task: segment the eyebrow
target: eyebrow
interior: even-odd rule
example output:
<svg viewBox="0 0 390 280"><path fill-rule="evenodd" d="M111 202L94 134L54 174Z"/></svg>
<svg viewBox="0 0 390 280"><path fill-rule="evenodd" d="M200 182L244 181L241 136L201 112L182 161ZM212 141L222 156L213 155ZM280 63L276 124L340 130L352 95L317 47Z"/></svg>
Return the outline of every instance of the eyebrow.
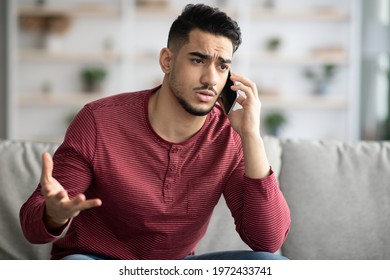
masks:
<svg viewBox="0 0 390 280"><path fill-rule="evenodd" d="M206 54L199 52L190 52L189 54L193 56L196 56L202 59L206 60L210 60L212 59L212 55ZM224 63L230 64L232 62L231 59L226 59L222 57L218 57L219 62Z"/></svg>

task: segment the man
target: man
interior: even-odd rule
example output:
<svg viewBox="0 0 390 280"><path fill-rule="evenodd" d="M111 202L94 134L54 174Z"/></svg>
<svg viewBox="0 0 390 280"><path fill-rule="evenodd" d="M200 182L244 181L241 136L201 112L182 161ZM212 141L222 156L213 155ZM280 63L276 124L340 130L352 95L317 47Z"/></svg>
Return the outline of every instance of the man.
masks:
<svg viewBox="0 0 390 280"><path fill-rule="evenodd" d="M27 239L33 243L53 242L52 259L278 259L278 255L270 254L280 248L288 233L290 225L289 209L281 192L267 158L260 132L260 102L255 84L242 75L232 73L231 80L236 83L231 89L244 91L246 97L239 97L237 102L243 107L227 115L218 103L219 95L226 82L233 54L241 43L241 34L236 22L217 9L201 4L187 6L171 26L167 47L160 51L160 65L165 77L160 87L140 92L119 94L87 104L78 114L68 129L64 141L52 159L48 153L43 154L42 176L38 187L21 209L20 215L22 228ZM205 233L214 207L223 193L234 219L237 231L253 251L219 252L196 256L196 246Z"/></svg>

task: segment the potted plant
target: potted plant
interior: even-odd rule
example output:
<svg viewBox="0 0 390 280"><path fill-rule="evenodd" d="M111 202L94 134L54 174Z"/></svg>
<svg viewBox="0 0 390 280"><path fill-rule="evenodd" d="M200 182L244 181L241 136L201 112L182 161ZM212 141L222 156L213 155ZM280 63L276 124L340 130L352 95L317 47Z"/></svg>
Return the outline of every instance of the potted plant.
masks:
<svg viewBox="0 0 390 280"><path fill-rule="evenodd" d="M266 47L267 51L271 52L275 52L280 49L281 43L281 39L277 37L270 37L266 42Z"/></svg>
<svg viewBox="0 0 390 280"><path fill-rule="evenodd" d="M269 133L274 136L278 136L280 131L280 129L287 121L286 117L281 113L277 112L276 112L268 114L265 118L265 122L266 128Z"/></svg>
<svg viewBox="0 0 390 280"><path fill-rule="evenodd" d="M102 83L105 78L107 74L107 73L105 69L100 67L86 67L81 73L82 78L84 85L84 90L87 92L100 92Z"/></svg>
<svg viewBox="0 0 390 280"><path fill-rule="evenodd" d="M312 69L306 69L304 73L305 77L312 81L314 85L314 92L321 95L326 93L328 88L329 84L334 77L337 69L335 65L331 64L326 64L322 66L322 67L319 71L315 71Z"/></svg>

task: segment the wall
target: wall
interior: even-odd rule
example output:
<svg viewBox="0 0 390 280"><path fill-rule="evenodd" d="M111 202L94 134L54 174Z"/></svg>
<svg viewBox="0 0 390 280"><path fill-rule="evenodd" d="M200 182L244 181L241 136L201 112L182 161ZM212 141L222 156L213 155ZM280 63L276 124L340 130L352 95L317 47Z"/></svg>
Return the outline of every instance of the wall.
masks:
<svg viewBox="0 0 390 280"><path fill-rule="evenodd" d="M386 71L389 71L390 40L390 0L375 0L373 1L363 1L362 13L362 56L361 60L362 66L361 84L362 92L362 105L361 109L362 113L361 128L362 133L361 138L365 140L389 140L386 130L386 121L388 122L390 112L389 103L388 82L386 82Z"/></svg>
<svg viewBox="0 0 390 280"><path fill-rule="evenodd" d="M288 123L281 131L279 137L356 139L358 134L358 103L359 97L356 55L356 38L360 31L356 28L359 20L358 14L353 7L359 7L360 0L301 0L297 1L281 0L276 1L276 15L269 11L261 11L263 1L243 0L239 2L231 0L219 0L199 1L191 1L217 4L238 20L243 32L243 42L234 59L234 71L243 73L256 82L262 95L262 121L268 115L275 112L282 112L288 117ZM81 57L95 52L99 55L93 57L95 63L103 64L108 70L109 74L104 86L103 95L109 95L125 91L131 91L153 87L161 81L162 74L158 64L158 54L160 49L165 46L167 33L172 20L179 14L185 2L178 0L170 0L170 9L139 9L134 7L135 0L118 0L60 1L46 0L48 5L101 2L113 7L121 7L119 15L108 16L102 15L94 16L74 15L71 27L63 36L50 36L58 46L33 56L27 56L20 50L31 50L31 37L15 24L15 68L13 78L13 91L8 95L15 99L13 122L14 129L13 138L41 140L61 140L66 128L68 117L81 108L93 96L81 92L80 69L92 61ZM329 89L328 94L321 96L313 92L312 85L303 75L304 69L309 66L318 69L330 61L337 65L338 72ZM312 49L323 48L338 46L345 50L339 59L319 58L312 55ZM119 58L100 62L103 40L110 37L113 42L113 50ZM264 51L264 42L268 37L276 35L282 38L282 47L278 53L268 53ZM18 6L35 3L35 0L20 0L11 2ZM51 85L51 93L47 94L43 89L48 80ZM332 14L332 7L336 10L336 14Z"/></svg>
<svg viewBox="0 0 390 280"><path fill-rule="evenodd" d="M0 40L0 138L6 138L7 134L7 105L7 64L6 60L7 60L7 40ZM7 23L6 25L7 20L6 13L7 9L6 5L7 5L6 1L0 1L0 38L7 38Z"/></svg>

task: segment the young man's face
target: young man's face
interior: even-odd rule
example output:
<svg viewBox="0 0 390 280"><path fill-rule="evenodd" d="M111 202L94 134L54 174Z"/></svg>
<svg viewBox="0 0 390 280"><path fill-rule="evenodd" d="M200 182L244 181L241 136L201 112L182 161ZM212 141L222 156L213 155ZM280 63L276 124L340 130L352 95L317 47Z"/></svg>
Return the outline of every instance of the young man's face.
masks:
<svg viewBox="0 0 390 280"><path fill-rule="evenodd" d="M231 41L227 38L222 36L218 36L195 29L189 33L189 42L181 47L179 51L174 54L174 61L172 69L169 75L169 84L172 92L185 110L192 115L203 116L210 112L218 99L220 93L226 81L231 62L233 51L233 47Z"/></svg>

